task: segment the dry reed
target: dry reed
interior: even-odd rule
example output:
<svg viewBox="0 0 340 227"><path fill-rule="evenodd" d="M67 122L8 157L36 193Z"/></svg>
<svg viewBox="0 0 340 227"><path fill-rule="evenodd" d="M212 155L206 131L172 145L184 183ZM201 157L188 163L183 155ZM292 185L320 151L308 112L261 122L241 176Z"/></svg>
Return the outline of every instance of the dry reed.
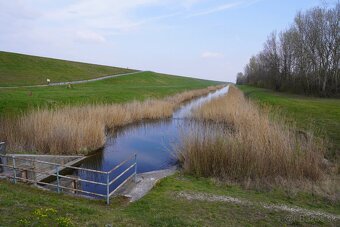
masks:
<svg viewBox="0 0 340 227"><path fill-rule="evenodd" d="M152 99L141 102L136 101L125 104L88 105L76 107L68 106L53 110L51 109L37 109L18 117L15 119L5 118L0 120L0 139L7 142L7 147L10 152L33 152L45 154L86 154L102 147L105 142L107 129L113 130L115 126L120 126L144 119L156 119L170 117L174 110L183 102L208 93L221 87L222 86L216 86L198 90L188 91L160 100Z"/></svg>
<svg viewBox="0 0 340 227"><path fill-rule="evenodd" d="M322 178L324 171L323 157L324 157L325 148L321 142L316 140L311 133L302 135L298 134L293 126L285 124L281 121L271 119L269 112L262 109L250 100L246 99L241 91L234 87L230 87L228 95L213 100L194 111L194 118L201 120L218 122L224 130L216 130L216 127L202 127L190 129L191 133L187 133L182 142L178 148L178 158L183 167L184 171L196 175L208 177L214 177L239 181L250 180L274 180L278 178L297 180L306 179L314 181ZM228 130L225 129L227 125Z"/></svg>

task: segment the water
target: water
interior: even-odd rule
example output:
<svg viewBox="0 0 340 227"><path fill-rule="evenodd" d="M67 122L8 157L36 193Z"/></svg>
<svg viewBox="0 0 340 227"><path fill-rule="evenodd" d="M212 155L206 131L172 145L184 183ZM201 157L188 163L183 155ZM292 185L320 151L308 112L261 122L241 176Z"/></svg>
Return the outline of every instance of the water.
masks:
<svg viewBox="0 0 340 227"><path fill-rule="evenodd" d="M172 148L177 144L181 135L185 134L185 130L191 127L194 122L187 119L192 115L192 110L207 102L228 92L228 86L207 95L193 100L186 103L174 112L171 118L165 120L149 121L144 121L126 126L115 131L115 134L108 138L103 150L88 158L82 163L81 167L84 168L108 171L134 154L137 153L137 172L141 173L158 170L166 169L176 164L176 159ZM106 189L105 186L100 186L82 182L80 187L84 190L104 194ZM102 182L106 182L106 176L104 175L79 172L78 175L84 179L89 179ZM122 166L121 171L114 172L110 178L112 179L134 162L132 161ZM110 190L112 190L120 184L125 179L123 178L111 186ZM132 169L125 178L135 171Z"/></svg>

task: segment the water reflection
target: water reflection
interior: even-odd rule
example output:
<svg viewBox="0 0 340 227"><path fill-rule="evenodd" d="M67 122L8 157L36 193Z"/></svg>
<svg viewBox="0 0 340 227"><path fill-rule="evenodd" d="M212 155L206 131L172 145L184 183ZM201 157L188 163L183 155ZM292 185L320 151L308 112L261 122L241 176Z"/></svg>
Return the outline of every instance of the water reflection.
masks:
<svg viewBox="0 0 340 227"><path fill-rule="evenodd" d="M228 86L214 92L208 94L208 95L200 97L189 102L184 105L183 105L177 110L173 113L173 118L177 118L181 119L190 117L194 109L197 108L208 101L209 101L214 98L221 96L227 93L229 89L229 86Z"/></svg>

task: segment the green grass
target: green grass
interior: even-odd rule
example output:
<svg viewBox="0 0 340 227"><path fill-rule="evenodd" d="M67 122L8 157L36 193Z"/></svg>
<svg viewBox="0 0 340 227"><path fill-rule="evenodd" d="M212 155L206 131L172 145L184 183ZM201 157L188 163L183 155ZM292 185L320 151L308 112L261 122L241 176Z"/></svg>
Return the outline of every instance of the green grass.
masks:
<svg viewBox="0 0 340 227"><path fill-rule="evenodd" d="M238 86L246 95L263 105L269 105L280 109L284 115L296 123L298 127L304 130L313 130L320 136L328 138L333 145L331 148L330 156L339 155L340 149L340 99L332 99L309 97L296 95L285 93L271 91L271 90L242 85L243 86Z"/></svg>
<svg viewBox="0 0 340 227"><path fill-rule="evenodd" d="M265 209L260 206L238 205L220 202L190 201L174 197L175 193L181 191L200 192L237 197L249 200L253 202L262 202L276 204L286 204L292 206L298 206L309 209L340 214L340 203L335 204L315 195L302 193L294 195L288 195L284 192L279 190L268 192L263 192L251 190L244 190L236 186L228 186L218 185L209 179L201 179L177 174L162 180L147 196L136 202L128 205L123 198L115 198L110 206L106 206L103 201L96 201L43 191L21 184L15 185L5 181L0 181L0 225L9 226L15 226L20 219L32 218L34 210L38 208L52 208L58 211L58 217L67 217L78 226L103 226L108 223L117 226L241 226L271 226L296 225L337 225L326 219L301 217L290 213Z"/></svg>
<svg viewBox="0 0 340 227"><path fill-rule="evenodd" d="M101 76L125 73L134 71L127 69L114 67L99 65L68 61L55 59L40 57L0 51L0 87L29 85L46 84L46 79L49 78L53 82L63 82L96 78Z"/></svg>
<svg viewBox="0 0 340 227"><path fill-rule="evenodd" d="M56 107L69 104L72 105L79 105L91 103L120 103L135 100L143 100L147 98L159 98L177 93L186 90L203 88L212 85L218 84L217 82L202 80L191 78L167 75L150 72L144 72L136 74L114 78L93 82L82 84L73 85L71 90L65 86L58 86L31 88L0 88L0 115L15 115L26 111L30 109L39 107L43 108Z"/></svg>

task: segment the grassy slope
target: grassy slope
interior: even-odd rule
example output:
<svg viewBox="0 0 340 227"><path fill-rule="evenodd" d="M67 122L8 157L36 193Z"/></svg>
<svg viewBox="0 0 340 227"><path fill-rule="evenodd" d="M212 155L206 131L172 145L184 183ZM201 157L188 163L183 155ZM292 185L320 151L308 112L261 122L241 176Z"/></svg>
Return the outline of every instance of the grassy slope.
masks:
<svg viewBox="0 0 340 227"><path fill-rule="evenodd" d="M219 202L189 201L175 197L174 193L181 191L193 191L224 195L247 199L254 202L260 202L293 205L315 210L320 210L340 215L340 205L328 202L319 197L306 194L300 194L288 196L281 191L274 191L265 193L256 191L246 191L234 186L218 186L212 181L208 179L198 179L180 175L176 175L162 180L146 197L132 204L126 204L123 199L114 199L110 206L105 206L103 201L94 201L43 191L24 185L17 186L5 181L0 181L0 208L1 214L0 223L5 226L15 226L18 220L35 216L31 213L38 208L53 208L57 210L60 217L68 217L79 226L89 226L111 224L115 226L231 226L239 225L258 226L265 226L300 225L330 225L329 220L322 220L318 218L310 218L295 216L289 213L263 209L259 206L237 205Z"/></svg>
<svg viewBox="0 0 340 227"><path fill-rule="evenodd" d="M0 89L0 115L5 114L12 115L25 111L30 108L37 107L48 107L69 104L102 103L114 103L125 102L133 100L142 100L148 98L159 98L189 89L196 89L205 87L216 84L216 82L161 74L150 72L145 72L137 74L130 75L99 81L83 84L73 85L73 89L68 89L67 86L58 86L48 87L30 88Z"/></svg>
<svg viewBox="0 0 340 227"><path fill-rule="evenodd" d="M106 66L82 63L62 60L47 58L33 56L14 53L4 52L0 51L0 86L18 86L25 85L46 84L46 79L49 78L53 82L63 82L95 78L107 75L117 74L130 72L134 71L128 69Z"/></svg>
<svg viewBox="0 0 340 227"><path fill-rule="evenodd" d="M285 93L274 92L270 90L252 87L243 85L244 86L237 86L248 96L256 100L262 104L269 105L280 108L284 114L297 123L297 126L303 129L309 129L314 127L314 130L320 135L328 137L334 145L333 151L336 150L339 154L340 148L340 99L326 99L294 95Z"/></svg>

